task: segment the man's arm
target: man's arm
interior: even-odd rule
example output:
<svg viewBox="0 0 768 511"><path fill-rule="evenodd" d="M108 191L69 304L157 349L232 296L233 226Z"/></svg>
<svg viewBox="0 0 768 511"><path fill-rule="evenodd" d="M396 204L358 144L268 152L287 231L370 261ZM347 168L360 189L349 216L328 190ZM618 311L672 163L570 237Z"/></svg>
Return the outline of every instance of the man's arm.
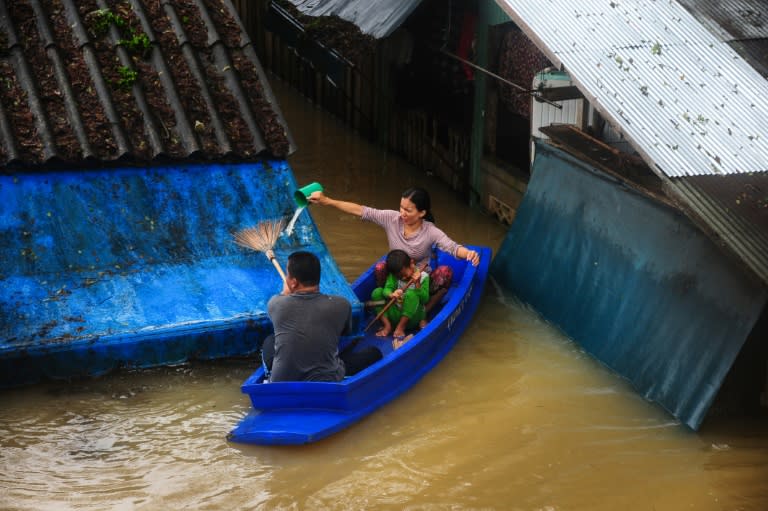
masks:
<svg viewBox="0 0 768 511"><path fill-rule="evenodd" d="M351 306L347 300L343 300L347 303L347 318L344 324L343 330L340 335L350 335L352 332L352 311Z"/></svg>

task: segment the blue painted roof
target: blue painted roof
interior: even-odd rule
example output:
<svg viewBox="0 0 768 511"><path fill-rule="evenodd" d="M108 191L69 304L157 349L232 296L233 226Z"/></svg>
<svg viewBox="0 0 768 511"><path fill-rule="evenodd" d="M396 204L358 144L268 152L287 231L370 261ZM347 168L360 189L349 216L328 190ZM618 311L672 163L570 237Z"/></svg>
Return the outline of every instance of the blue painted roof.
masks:
<svg viewBox="0 0 768 511"><path fill-rule="evenodd" d="M99 374L117 367L142 367L181 362L194 358L213 358L253 353L269 330L266 302L283 288L280 276L264 254L235 245L232 232L276 218L291 217L294 212L293 194L297 187L290 168L284 160L254 164L195 165L0 175L0 307L0 387L32 382L44 377L67 378ZM283 269L292 250L308 250L320 256L322 272L321 291L349 298L357 315L362 308L319 234L308 210L304 209L290 235L284 232L273 247Z"/></svg>

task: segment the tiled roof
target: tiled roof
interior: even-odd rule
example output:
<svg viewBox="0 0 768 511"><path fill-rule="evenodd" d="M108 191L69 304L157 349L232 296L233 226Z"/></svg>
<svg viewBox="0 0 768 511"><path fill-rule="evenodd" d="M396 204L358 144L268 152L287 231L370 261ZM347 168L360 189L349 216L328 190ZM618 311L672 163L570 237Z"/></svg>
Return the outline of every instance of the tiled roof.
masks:
<svg viewBox="0 0 768 511"><path fill-rule="evenodd" d="M294 150L293 143L250 41L230 0L132 0L128 1L82 0L0 0L0 166L96 165L188 160L219 160L242 161L266 156L284 158Z"/></svg>

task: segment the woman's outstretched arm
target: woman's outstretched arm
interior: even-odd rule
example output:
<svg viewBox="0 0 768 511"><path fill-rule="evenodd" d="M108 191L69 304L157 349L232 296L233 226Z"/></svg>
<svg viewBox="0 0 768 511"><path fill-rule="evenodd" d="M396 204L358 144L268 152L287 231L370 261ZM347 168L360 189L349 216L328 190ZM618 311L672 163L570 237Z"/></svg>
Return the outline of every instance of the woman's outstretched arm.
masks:
<svg viewBox="0 0 768 511"><path fill-rule="evenodd" d="M363 206L354 202L342 201L333 199L327 196L323 192L317 191L312 193L308 199L311 204L319 204L325 206L331 206L344 212L350 214L360 217L362 216Z"/></svg>

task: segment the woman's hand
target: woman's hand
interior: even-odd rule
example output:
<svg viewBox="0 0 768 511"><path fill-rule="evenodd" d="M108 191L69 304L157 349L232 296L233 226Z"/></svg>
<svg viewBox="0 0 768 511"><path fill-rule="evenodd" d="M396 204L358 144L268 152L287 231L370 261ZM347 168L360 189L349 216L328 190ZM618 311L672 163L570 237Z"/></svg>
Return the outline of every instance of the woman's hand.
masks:
<svg viewBox="0 0 768 511"><path fill-rule="evenodd" d="M327 205L330 198L325 195L322 191L315 191L308 197L308 201L312 204Z"/></svg>
<svg viewBox="0 0 768 511"><path fill-rule="evenodd" d="M473 266L477 266L478 265L480 261L480 257L479 253L475 251L470 249L466 249L466 252L465 259L470 262Z"/></svg>

